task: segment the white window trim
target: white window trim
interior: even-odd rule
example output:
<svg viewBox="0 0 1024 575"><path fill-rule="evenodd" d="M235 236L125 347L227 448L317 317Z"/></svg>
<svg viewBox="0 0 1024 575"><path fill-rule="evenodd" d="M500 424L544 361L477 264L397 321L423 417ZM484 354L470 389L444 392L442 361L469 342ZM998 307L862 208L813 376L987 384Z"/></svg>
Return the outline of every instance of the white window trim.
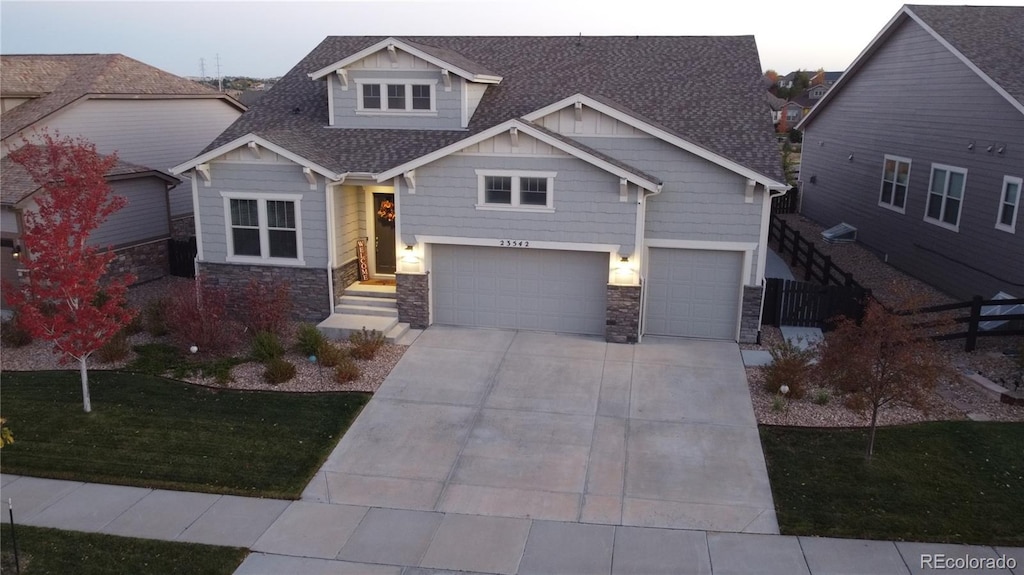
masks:
<svg viewBox="0 0 1024 575"><path fill-rule="evenodd" d="M906 205L909 199L909 187L910 175L912 168L912 160L908 158L893 155L885 154L883 160L883 168L879 194L878 205L884 208L898 213L905 214L906 210ZM908 165L907 176L907 193L905 194L903 207L898 207L893 203L891 204L883 202L882 197L886 183L885 176L885 165L890 159L898 163L894 172L894 179L898 174L898 169L899 163L904 163ZM893 199L895 199L895 186L893 186Z"/></svg>
<svg viewBox="0 0 1024 575"><path fill-rule="evenodd" d="M558 172L509 170L487 170L477 169L476 173L478 178L478 201L475 208L481 210L554 213L555 212L553 199L554 193L554 180ZM524 205L520 204L520 181L522 177L533 178L547 178L546 206L540 206ZM494 204L485 202L485 180L487 176L498 177L511 177L511 204Z"/></svg>
<svg viewBox="0 0 1024 575"><path fill-rule="evenodd" d="M421 116L437 116L437 79L408 79L372 79L355 80L357 99L356 114L361 115ZM430 85L430 110L413 110L412 85ZM394 110L388 108L388 85L405 85L405 108ZM364 108L363 85L376 85L380 87L381 108Z"/></svg>
<svg viewBox="0 0 1024 575"><path fill-rule="evenodd" d="M1002 230L1012 234L1015 233L1015 228L1021 206L1021 196L1024 195L1024 178L1009 176L1004 176L999 199L999 208L997 212L996 229ZM1014 205L1014 211L1013 218L1010 225L1002 224L1003 209L1007 203L1005 200L1008 184L1017 184L1018 188L1017 199Z"/></svg>
<svg viewBox="0 0 1024 575"><path fill-rule="evenodd" d="M924 221L955 232L959 232L959 223L961 218L966 197L967 188L966 187L968 170L960 167L933 163L930 170L928 186L926 190L926 198L924 214ZM950 178L947 177L945 187L942 194L942 204L938 220L928 216L928 207L931 200L934 175L935 170L943 170L949 173L955 172L963 175L963 188L962 195L959 201L959 209L956 225L950 224L941 219L945 215L946 201L948 195Z"/></svg>
<svg viewBox="0 0 1024 575"><path fill-rule="evenodd" d="M220 192L223 201L226 247L225 261L229 263L240 263L289 266L305 266L303 244L301 205L302 194L289 194L234 192ZM293 202L295 206L296 234L296 247L297 255L295 259L289 258L269 257L270 249L269 230L266 206L266 201L286 201ZM230 206L231 199L246 200L257 200L261 256L240 256L234 255L234 250Z"/></svg>

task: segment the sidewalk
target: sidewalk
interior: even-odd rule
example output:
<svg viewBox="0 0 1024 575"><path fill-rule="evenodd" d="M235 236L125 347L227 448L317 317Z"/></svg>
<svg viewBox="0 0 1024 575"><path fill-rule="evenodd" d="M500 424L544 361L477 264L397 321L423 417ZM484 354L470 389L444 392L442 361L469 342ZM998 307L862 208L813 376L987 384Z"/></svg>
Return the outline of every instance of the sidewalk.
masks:
<svg viewBox="0 0 1024 575"><path fill-rule="evenodd" d="M577 573L596 574L659 573L819 575L832 574L908 575L932 571L922 567L922 554L952 558L995 558L1004 555L1016 559L1016 569L941 570L946 573L1024 574L1024 548L1008 548L725 533L601 525L389 509L313 502L258 499L0 475L0 499L13 499L16 523L154 539L247 547L254 551L235 573L241 575L302 573L307 574L429 575L452 571L498 574Z"/></svg>

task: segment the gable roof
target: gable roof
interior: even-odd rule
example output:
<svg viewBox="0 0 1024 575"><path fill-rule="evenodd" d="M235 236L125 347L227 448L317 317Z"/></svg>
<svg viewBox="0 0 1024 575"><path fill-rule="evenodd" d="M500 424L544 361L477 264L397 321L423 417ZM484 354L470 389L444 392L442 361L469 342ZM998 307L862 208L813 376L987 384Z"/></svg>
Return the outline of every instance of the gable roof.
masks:
<svg viewBox="0 0 1024 575"><path fill-rule="evenodd" d="M201 97L222 99L243 110L242 105L227 96L212 89L119 54L72 54L68 55L0 55L0 95L18 95L25 94L38 96L4 113L0 119L0 137L5 139L29 127L51 114L84 97Z"/></svg>
<svg viewBox="0 0 1024 575"><path fill-rule="evenodd" d="M764 113L764 92L756 44L752 36L728 37L407 37L402 42L453 52L502 76L502 83L488 87L466 130L395 130L328 128L327 85L309 76L386 40L380 37L328 37L292 69L255 105L203 151L209 151L252 133L336 172L380 173L514 118L518 118L578 93L615 103L674 134L777 182L784 181L770 117Z"/></svg>
<svg viewBox="0 0 1024 575"><path fill-rule="evenodd" d="M840 93L845 86L877 51L881 49L902 23L912 20L958 58L1015 108L1024 115L1024 7L1004 6L960 6L904 5L858 56L840 79L798 125L797 129L804 129L830 101Z"/></svg>
<svg viewBox="0 0 1024 575"><path fill-rule="evenodd" d="M34 181L26 169L12 160L8 155L0 159L0 205L13 206L26 199L43 187ZM109 180L116 180L149 177L157 177L169 183L177 184L181 183L179 179L148 167L130 163L119 159L105 176Z"/></svg>
<svg viewBox="0 0 1024 575"><path fill-rule="evenodd" d="M443 69L447 69L470 81L488 83L499 83L502 78L490 71L482 65L467 58L455 51L442 47L432 46L409 40L389 37L327 66L309 74L312 79L320 79L335 71L339 70L382 50L398 48L433 64Z"/></svg>

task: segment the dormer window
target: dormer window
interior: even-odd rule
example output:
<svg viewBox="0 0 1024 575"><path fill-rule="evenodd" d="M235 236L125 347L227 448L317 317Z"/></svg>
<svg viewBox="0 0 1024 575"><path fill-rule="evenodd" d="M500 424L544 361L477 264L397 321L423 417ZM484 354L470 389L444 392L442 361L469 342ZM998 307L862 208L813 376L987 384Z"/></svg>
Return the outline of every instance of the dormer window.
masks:
<svg viewBox="0 0 1024 575"><path fill-rule="evenodd" d="M377 83L365 83L357 81L359 85L361 97L358 102L357 111L365 113L436 113L436 104L435 83L425 80L394 80Z"/></svg>

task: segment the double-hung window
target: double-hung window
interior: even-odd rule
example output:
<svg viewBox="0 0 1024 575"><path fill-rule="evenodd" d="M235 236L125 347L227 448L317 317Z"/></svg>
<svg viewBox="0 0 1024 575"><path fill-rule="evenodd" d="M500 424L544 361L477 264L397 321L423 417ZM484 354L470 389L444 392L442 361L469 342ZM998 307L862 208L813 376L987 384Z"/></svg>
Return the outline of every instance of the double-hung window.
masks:
<svg viewBox="0 0 1024 575"><path fill-rule="evenodd" d="M556 172L501 171L492 170L477 170L479 184L477 209L499 209L526 211L554 211L553 194L553 185Z"/></svg>
<svg viewBox="0 0 1024 575"><path fill-rule="evenodd" d="M357 111L379 113L423 113L436 112L435 87L433 83L425 80L392 80L372 83L357 82L360 86L360 98L357 107Z"/></svg>
<svg viewBox="0 0 1024 575"><path fill-rule="evenodd" d="M303 264L300 218L300 208L301 196L286 194L249 194L237 192L221 192L225 205L227 236L227 261Z"/></svg>
<svg viewBox="0 0 1024 575"><path fill-rule="evenodd" d="M964 199L967 170L962 168L938 164L932 164L932 168L928 191L928 200L924 220L958 232L960 214Z"/></svg>
<svg viewBox="0 0 1024 575"><path fill-rule="evenodd" d="M1000 198L999 213L996 228L1011 233L1015 233L1015 227L1020 205L1020 201L1024 180L1018 177L1004 176L1002 187L1002 192Z"/></svg>
<svg viewBox="0 0 1024 575"><path fill-rule="evenodd" d="M881 188L879 201L879 205L903 213L905 211L911 161L910 159L895 156L885 155L884 162Z"/></svg>

